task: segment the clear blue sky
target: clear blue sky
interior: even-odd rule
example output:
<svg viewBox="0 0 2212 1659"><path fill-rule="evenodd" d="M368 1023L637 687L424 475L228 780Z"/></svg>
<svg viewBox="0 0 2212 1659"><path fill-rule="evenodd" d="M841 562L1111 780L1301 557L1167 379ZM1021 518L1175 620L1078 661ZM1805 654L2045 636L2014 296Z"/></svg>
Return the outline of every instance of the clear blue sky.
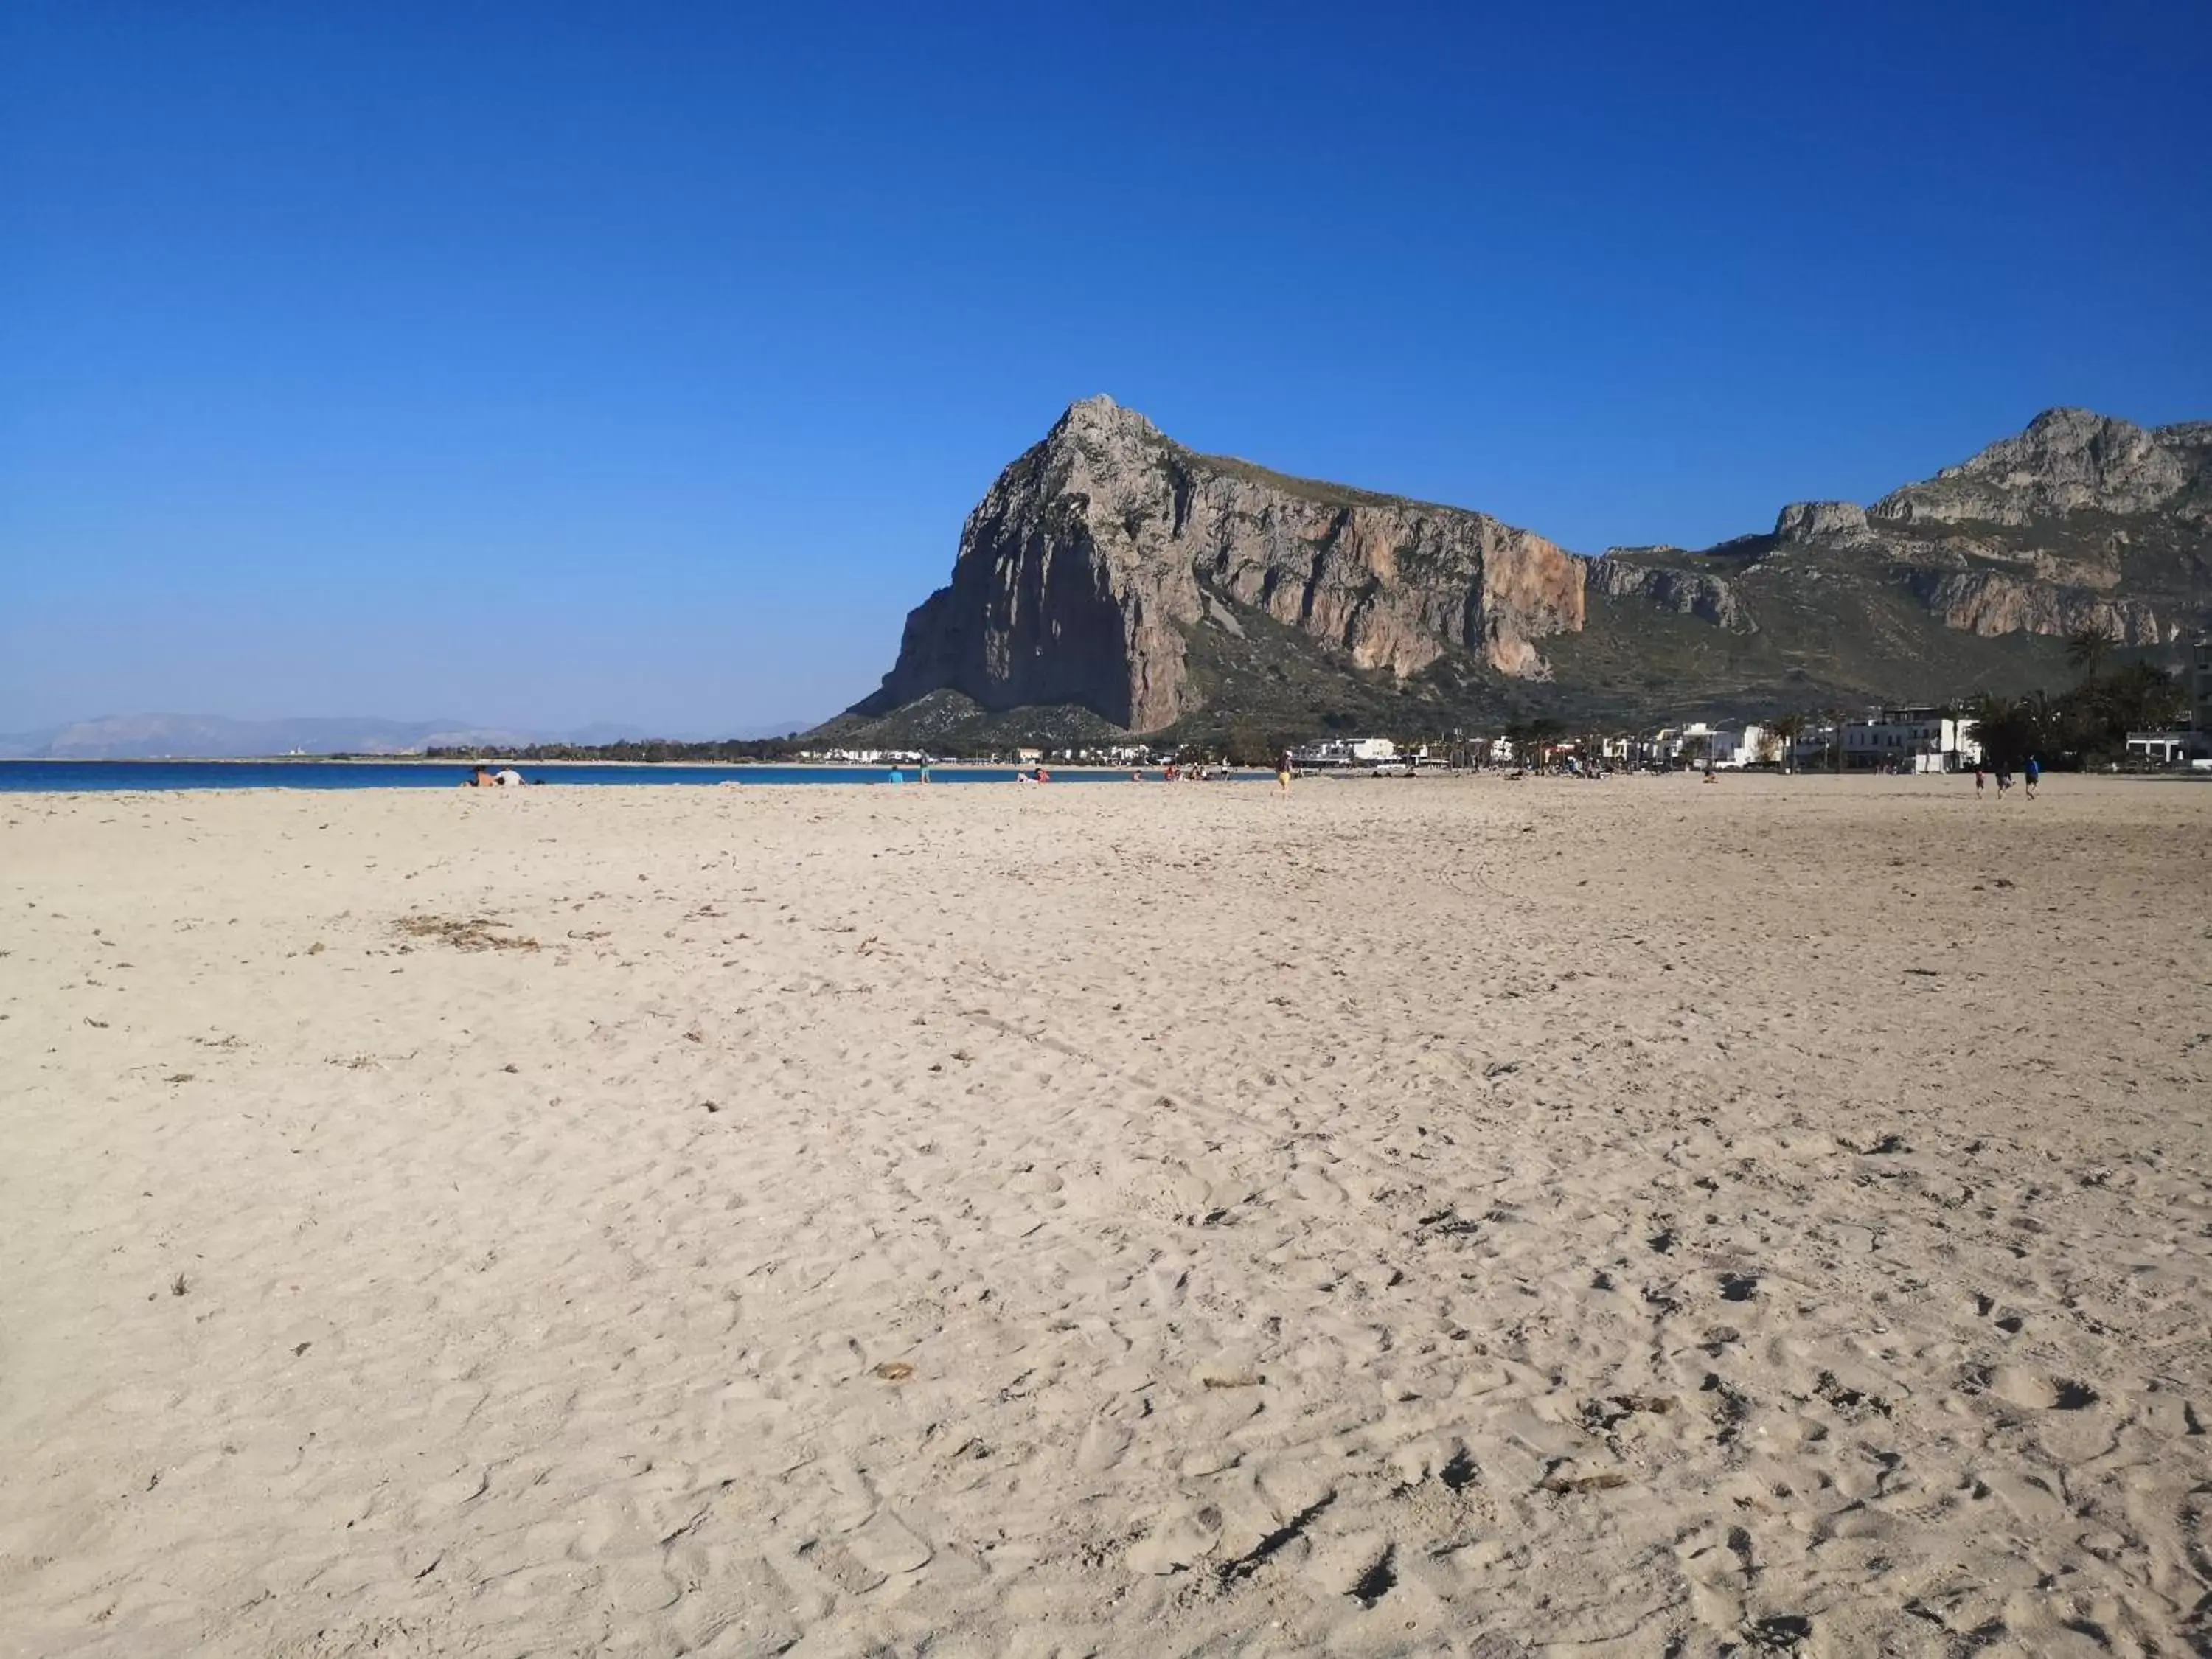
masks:
<svg viewBox="0 0 2212 1659"><path fill-rule="evenodd" d="M2114 4L983 5L303 4L21 0L0 10L0 731L125 710L450 716L547 728L602 719L704 732L824 715L874 686L908 609L945 578L966 508L1071 398L1107 390L1194 447L1489 511L1588 552L1626 540L1701 544L1761 526L1791 497L1872 498L2068 402L2153 423L2212 415L2212 186L2204 144L2212 5Z"/></svg>

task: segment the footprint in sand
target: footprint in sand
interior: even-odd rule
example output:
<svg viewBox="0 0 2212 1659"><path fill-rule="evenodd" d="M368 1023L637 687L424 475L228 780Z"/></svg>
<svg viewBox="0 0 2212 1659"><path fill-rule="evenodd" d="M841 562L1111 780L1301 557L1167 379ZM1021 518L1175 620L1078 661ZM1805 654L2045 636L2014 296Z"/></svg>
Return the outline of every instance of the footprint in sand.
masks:
<svg viewBox="0 0 2212 1659"><path fill-rule="evenodd" d="M2071 1379L2050 1376L2029 1367L2002 1366L1988 1372L1983 1390L2010 1404L2027 1409L2073 1411L2082 1409L2096 1402L2100 1396L2095 1389L2084 1382Z"/></svg>
<svg viewBox="0 0 2212 1659"><path fill-rule="evenodd" d="M1125 1559L1133 1571L1152 1576L1164 1576L1192 1565L1211 1555L1220 1543L1223 1526L1222 1510L1212 1504L1179 1504L1163 1512L1146 1534L1131 1547Z"/></svg>

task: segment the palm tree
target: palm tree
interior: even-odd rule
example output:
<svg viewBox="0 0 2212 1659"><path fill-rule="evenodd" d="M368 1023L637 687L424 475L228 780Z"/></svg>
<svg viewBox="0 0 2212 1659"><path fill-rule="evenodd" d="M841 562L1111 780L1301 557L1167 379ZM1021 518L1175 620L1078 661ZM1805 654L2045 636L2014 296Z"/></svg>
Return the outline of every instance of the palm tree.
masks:
<svg viewBox="0 0 2212 1659"><path fill-rule="evenodd" d="M2082 626L2069 633L2065 639L2065 655L2069 666L2081 671L2084 683L2095 681L2114 641L2102 626Z"/></svg>
<svg viewBox="0 0 2212 1659"><path fill-rule="evenodd" d="M2041 746L2039 739L2048 713L2035 698L2012 699L1985 691L1976 696L1966 707L1972 733L1990 766L2007 769L2024 761Z"/></svg>
<svg viewBox="0 0 2212 1659"><path fill-rule="evenodd" d="M1807 717L1802 714L1792 712L1778 716L1769 723L1769 728L1781 744L1783 762L1786 769L1794 770L1794 754L1796 739L1803 732L1808 723Z"/></svg>

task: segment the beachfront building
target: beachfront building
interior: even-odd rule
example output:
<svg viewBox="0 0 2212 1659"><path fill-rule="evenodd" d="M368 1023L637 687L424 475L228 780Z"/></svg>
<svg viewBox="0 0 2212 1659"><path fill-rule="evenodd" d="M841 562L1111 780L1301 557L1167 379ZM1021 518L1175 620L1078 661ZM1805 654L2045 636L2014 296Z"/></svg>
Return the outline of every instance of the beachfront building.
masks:
<svg viewBox="0 0 2212 1659"><path fill-rule="evenodd" d="M2130 732L2125 737L2125 755L2130 765L2163 767L2185 765L2203 766L2212 762L2212 635L2199 637L2192 645L2185 685L2188 695L2189 725L2185 730Z"/></svg>
<svg viewBox="0 0 2212 1659"><path fill-rule="evenodd" d="M1293 751L1293 763L1300 771L1335 769L1372 765L1398 759L1398 746L1389 738L1364 738L1354 739L1328 739L1310 744Z"/></svg>
<svg viewBox="0 0 2212 1659"><path fill-rule="evenodd" d="M1715 732L1711 738L1715 768L1734 769L1778 762L1781 757L1781 743L1770 728L1753 723L1739 727L1731 726Z"/></svg>
<svg viewBox="0 0 2212 1659"><path fill-rule="evenodd" d="M2212 735L2190 730L2130 732L2125 737L2125 754L2130 765L2158 767L2178 766L2212 755Z"/></svg>
<svg viewBox="0 0 2212 1659"><path fill-rule="evenodd" d="M929 757L922 750L842 747L803 751L796 757L803 763L823 764L886 765L916 764L926 763Z"/></svg>
<svg viewBox="0 0 2212 1659"><path fill-rule="evenodd" d="M1839 732L1833 723L1807 727L1793 746L1793 763L1799 770L1832 765L1839 746L1842 770L1944 773L1972 769L1982 762L1983 750L1972 734L1972 723L1936 707L1899 707L1879 709L1865 719L1844 721Z"/></svg>
<svg viewBox="0 0 2212 1659"><path fill-rule="evenodd" d="M1778 749L1770 754L1771 734L1764 726L1714 726L1707 721L1691 721L1686 726L1662 726L1652 736L1637 739L1637 750L1644 759L1638 763L1659 765L1701 765L1710 760L1717 769L1734 769L1769 759L1777 759Z"/></svg>
<svg viewBox="0 0 2212 1659"><path fill-rule="evenodd" d="M1745 735L1744 728L1718 728L1701 720L1678 728L1661 728L1649 742L1651 760L1661 766L1711 764L1717 768L1741 765L1736 757Z"/></svg>

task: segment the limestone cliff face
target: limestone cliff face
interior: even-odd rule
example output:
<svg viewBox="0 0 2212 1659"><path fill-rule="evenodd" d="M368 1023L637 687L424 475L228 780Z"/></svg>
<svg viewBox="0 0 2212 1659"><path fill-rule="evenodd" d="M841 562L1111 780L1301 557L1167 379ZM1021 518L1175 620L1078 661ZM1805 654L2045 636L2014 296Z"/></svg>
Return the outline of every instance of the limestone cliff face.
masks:
<svg viewBox="0 0 2212 1659"><path fill-rule="evenodd" d="M1802 549L1815 555L1850 553L1878 559L1945 628L1986 637L2015 634L2055 635L2091 629L2124 646L2166 645L2198 623L2212 594L2204 554L2212 550L2212 422L2147 428L2079 409L2047 410L2019 434L1996 443L1925 482L1901 487L1863 510L1848 503L1798 503L1783 510L1773 538L1778 552Z"/></svg>
<svg viewBox="0 0 2212 1659"><path fill-rule="evenodd" d="M1917 596L1949 628L1987 637L2017 633L2059 635L2090 629L2117 643L2130 647L2168 644L2179 636L2179 625L2144 599L2112 599L2078 587L2057 586L2001 571L1915 572L1911 583Z"/></svg>
<svg viewBox="0 0 2212 1659"><path fill-rule="evenodd" d="M1541 678L1547 672L1538 641L1583 626L1585 562L1540 537L1476 514L1283 477L1241 462L1196 454L1170 441L1141 415L1100 397L1073 405L1044 440L1004 471L965 524L951 582L909 615L898 662L865 709L893 708L947 686L991 708L1077 702L1133 731L1156 731L1196 710L1201 700L1188 668L1188 633L1208 616L1210 594L1252 608L1339 651L1352 666L1405 678L1460 647L1508 676Z"/></svg>
<svg viewBox="0 0 2212 1659"><path fill-rule="evenodd" d="M1857 539L1869 533L1867 510L1854 503L1841 501L1800 501L1785 506L1778 516L1774 533L1778 543L1803 544L1832 539Z"/></svg>
<svg viewBox="0 0 2212 1659"><path fill-rule="evenodd" d="M1979 523L2024 527L2036 519L2088 510L2124 516L2172 511L2199 521L2212 520L2212 497L2203 488L2212 477L2212 423L2195 422L2151 430L2084 410L2060 408L2045 411L2021 434L1991 445L1960 465L1944 469L1932 480L1900 488L1874 505L1867 517L1878 523Z"/></svg>
<svg viewBox="0 0 2212 1659"><path fill-rule="evenodd" d="M1869 507L1842 501L1798 501L1783 507L1771 532L1697 554L1668 548L1618 550L1592 567L1591 591L1613 598L1634 598L1729 629L1757 630L1759 609L1807 603L1828 609L1852 581L1903 588L1942 628L1984 637L2097 630L2120 645L2171 644L2212 601L2212 422L2149 429L2078 410L2056 409L2040 415L2027 428L1925 482L1902 487ZM1845 609L1832 617L1840 643L1864 625Z"/></svg>
<svg viewBox="0 0 2212 1659"><path fill-rule="evenodd" d="M1713 574L1668 566L1632 562L1625 556L1628 549L1592 561L1589 571L1589 590L1614 598L1636 598L1681 615L1694 616L1727 629L1746 631L1756 627L1742 607L1734 584Z"/></svg>

